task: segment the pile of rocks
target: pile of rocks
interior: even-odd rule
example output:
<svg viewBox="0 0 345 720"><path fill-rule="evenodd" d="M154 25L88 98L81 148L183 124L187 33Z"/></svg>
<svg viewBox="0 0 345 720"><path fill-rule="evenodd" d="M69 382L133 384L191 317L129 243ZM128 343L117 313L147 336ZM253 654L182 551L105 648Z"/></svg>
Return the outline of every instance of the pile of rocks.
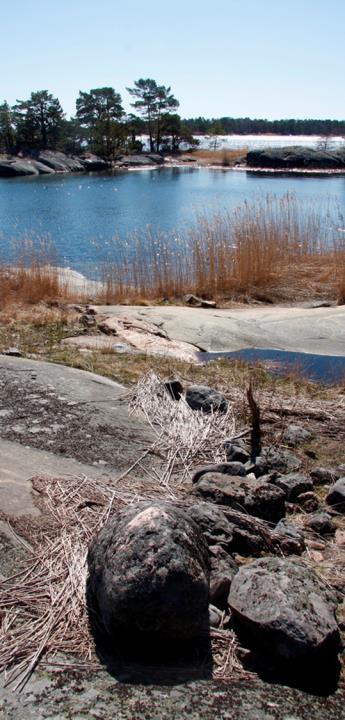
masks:
<svg viewBox="0 0 345 720"><path fill-rule="evenodd" d="M104 630L115 646L121 636L129 634L149 638L189 641L207 632L211 625L231 628L254 652L288 664L297 661L335 659L341 648L341 636L335 613L340 599L303 560L307 539L316 535L333 537L336 529L333 518L336 514L345 512L345 479L342 465L336 471L317 467L308 475L300 472L301 460L286 444L297 445L310 439L306 430L291 425L284 434L285 447L264 447L259 456L254 457L244 443L225 442L225 462L195 468L189 495L182 506L175 503L159 501L133 504L112 518L93 542L89 551L88 605L91 616L100 619ZM202 386L187 389L186 398L192 408L226 412L227 402L222 395ZM315 487L326 483L331 485L326 498L328 512L321 506ZM288 521L285 515L299 508L303 510L304 523L300 526ZM174 399L179 399L183 387L171 382L167 388Z"/></svg>

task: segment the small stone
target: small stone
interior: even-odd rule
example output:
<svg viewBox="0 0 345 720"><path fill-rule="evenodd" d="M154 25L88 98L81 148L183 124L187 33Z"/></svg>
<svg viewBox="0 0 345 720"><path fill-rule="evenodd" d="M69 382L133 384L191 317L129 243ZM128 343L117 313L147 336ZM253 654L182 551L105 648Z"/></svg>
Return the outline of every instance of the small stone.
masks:
<svg viewBox="0 0 345 720"><path fill-rule="evenodd" d="M345 546L345 531L343 531L339 529L337 529L335 535L335 541L337 545L342 547Z"/></svg>
<svg viewBox="0 0 345 720"><path fill-rule="evenodd" d="M5 408L4 408L0 410L0 418L5 418L11 415L12 414L12 410Z"/></svg>
<svg viewBox="0 0 345 720"><path fill-rule="evenodd" d="M326 484L330 484L335 481L336 477L336 472L328 468L318 467L313 469L310 473L311 478L316 485Z"/></svg>
<svg viewBox="0 0 345 720"><path fill-rule="evenodd" d="M320 505L319 500L317 496L314 492L306 492L299 495L297 501L299 506L303 508L306 513L312 513L317 511Z"/></svg>
<svg viewBox="0 0 345 720"><path fill-rule="evenodd" d="M229 404L223 394L213 389L206 386L199 386L195 385L189 387L186 392L186 403L194 410L200 410L206 413L217 412L226 413Z"/></svg>
<svg viewBox="0 0 345 720"><path fill-rule="evenodd" d="M89 313L82 314L80 318L79 319L79 323L83 325L83 326L87 328L96 326L96 320L94 315Z"/></svg>
<svg viewBox="0 0 345 720"><path fill-rule="evenodd" d="M191 518L200 528L206 540L209 545L220 545L227 549L231 549L233 538L233 527L226 517L222 510L212 503L204 502L200 502L193 505L188 508L188 514Z"/></svg>
<svg viewBox="0 0 345 720"><path fill-rule="evenodd" d="M171 379L173 380L165 381L164 385L167 391L173 400L179 401L183 393L183 387L180 381L176 379Z"/></svg>
<svg viewBox="0 0 345 720"><path fill-rule="evenodd" d="M195 483L206 473L213 472L235 476L246 476L246 468L242 463L238 462L229 462L227 463L221 463L203 466L198 469L196 469L192 476L192 482Z"/></svg>
<svg viewBox="0 0 345 720"><path fill-rule="evenodd" d="M286 498L288 502L297 502L298 496L313 489L313 482L304 475L299 473L291 473L289 474L280 476L274 480L274 484L279 487L284 491Z"/></svg>
<svg viewBox="0 0 345 720"><path fill-rule="evenodd" d="M22 357L22 353L21 352L18 348L14 347L11 347L4 351L4 355L8 356L17 357Z"/></svg>
<svg viewBox="0 0 345 720"><path fill-rule="evenodd" d="M209 619L210 627L216 628L220 627L223 620L224 614L224 613L211 603L209 606Z"/></svg>
<svg viewBox="0 0 345 720"><path fill-rule="evenodd" d="M340 477L330 489L328 494L326 498L326 502L335 510L340 513L345 513L345 477Z"/></svg>
<svg viewBox="0 0 345 720"><path fill-rule="evenodd" d="M305 527L312 529L316 533L320 535L334 534L336 529L331 516L325 512L322 512L315 514L308 517L305 522Z"/></svg>
<svg viewBox="0 0 345 720"><path fill-rule="evenodd" d="M287 444L292 447L295 447L299 445L307 442L311 440L312 435L309 431L302 427L298 425L291 424L286 427L282 437L283 442Z"/></svg>
<svg viewBox="0 0 345 720"><path fill-rule="evenodd" d="M305 543L303 531L295 525L284 518L279 521L274 530L274 533L284 537L286 539L285 546L285 551L289 554L295 553L299 555L303 553L305 549Z"/></svg>
<svg viewBox="0 0 345 720"><path fill-rule="evenodd" d="M230 441L225 441L224 446L226 457L228 462L239 462L245 464L250 462L250 454L247 449L243 446L239 444L233 443Z"/></svg>

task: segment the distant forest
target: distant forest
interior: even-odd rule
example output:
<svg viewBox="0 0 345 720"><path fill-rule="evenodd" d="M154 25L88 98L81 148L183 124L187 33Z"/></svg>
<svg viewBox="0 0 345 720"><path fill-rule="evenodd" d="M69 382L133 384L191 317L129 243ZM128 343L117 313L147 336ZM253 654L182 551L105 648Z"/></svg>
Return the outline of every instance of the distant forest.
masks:
<svg viewBox="0 0 345 720"><path fill-rule="evenodd" d="M288 119L274 120L224 117L215 119L208 119L201 117L188 119L183 120L183 124L190 129L192 133L199 134L254 134L269 133L285 135L337 135L341 136L345 135L345 120L340 121L327 119L322 120L312 119Z"/></svg>
<svg viewBox="0 0 345 720"><path fill-rule="evenodd" d="M28 99L18 100L12 107L5 101L0 104L0 152L13 154L24 153L34 153L41 149L59 150L77 155L86 151L95 153L107 159L113 159L123 153L140 152L143 148L142 135L147 135L150 152L177 152L182 145L183 149L197 147L199 142L195 135L204 134L214 136L225 134L254 134L263 133L320 135L326 137L333 135L345 136L345 121L323 120L298 120L292 119L271 121L258 119L225 117L217 119L206 119L202 117L183 120L178 113L179 102L168 87L161 85L151 78L139 78L127 91L134 112L126 113L123 107L121 95L112 87L102 87L80 92L77 98L75 115L67 119L59 99L46 90L33 91Z"/></svg>

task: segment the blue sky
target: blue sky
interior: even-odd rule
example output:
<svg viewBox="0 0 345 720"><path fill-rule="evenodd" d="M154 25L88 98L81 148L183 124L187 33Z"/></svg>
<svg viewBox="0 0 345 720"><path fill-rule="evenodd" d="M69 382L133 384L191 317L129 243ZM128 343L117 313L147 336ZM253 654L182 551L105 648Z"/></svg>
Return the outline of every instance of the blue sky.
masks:
<svg viewBox="0 0 345 720"><path fill-rule="evenodd" d="M115 87L122 95L125 107L129 110L129 99L125 89L140 77L152 77L162 84L169 85L180 102L180 113L185 117L202 115L206 117L237 116L276 118L290 117L345 118L345 53L344 46L345 0L220 0L216 1L176 0L168 3L156 0L13 0L3 1L1 11L0 78L0 100L6 99L10 103L27 98L32 90L47 89L59 98L68 116L74 112L78 91L108 85Z"/></svg>

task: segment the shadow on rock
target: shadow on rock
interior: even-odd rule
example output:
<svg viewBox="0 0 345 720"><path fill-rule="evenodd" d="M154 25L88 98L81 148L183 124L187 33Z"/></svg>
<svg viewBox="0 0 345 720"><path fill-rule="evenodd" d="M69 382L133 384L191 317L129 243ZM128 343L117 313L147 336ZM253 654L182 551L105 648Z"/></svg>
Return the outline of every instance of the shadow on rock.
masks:
<svg viewBox="0 0 345 720"><path fill-rule="evenodd" d="M109 671L119 679L130 682L178 682L211 676L211 661L208 608L210 561L207 543L196 523L177 506L159 501L147 501L132 504L120 511L104 525L98 536L91 543L88 554L88 570L87 601L92 632L95 638L98 655Z"/></svg>
<svg viewBox="0 0 345 720"><path fill-rule="evenodd" d="M115 642L109 635L102 624L95 605L95 600L88 588L87 599L90 629L95 642L96 652L99 660L109 673L120 682L136 684L178 685L189 681L211 679L213 672L213 665L209 627L205 625L205 629L202 635L182 641L175 640L145 633L119 633Z"/></svg>
<svg viewBox="0 0 345 720"><path fill-rule="evenodd" d="M290 663L278 662L270 657L250 651L243 661L244 668L249 671L257 673L261 680L268 683L282 685L297 689L316 696L326 697L332 695L337 690L340 677L341 665L337 657L323 658L322 664L315 661L294 662L293 667Z"/></svg>

